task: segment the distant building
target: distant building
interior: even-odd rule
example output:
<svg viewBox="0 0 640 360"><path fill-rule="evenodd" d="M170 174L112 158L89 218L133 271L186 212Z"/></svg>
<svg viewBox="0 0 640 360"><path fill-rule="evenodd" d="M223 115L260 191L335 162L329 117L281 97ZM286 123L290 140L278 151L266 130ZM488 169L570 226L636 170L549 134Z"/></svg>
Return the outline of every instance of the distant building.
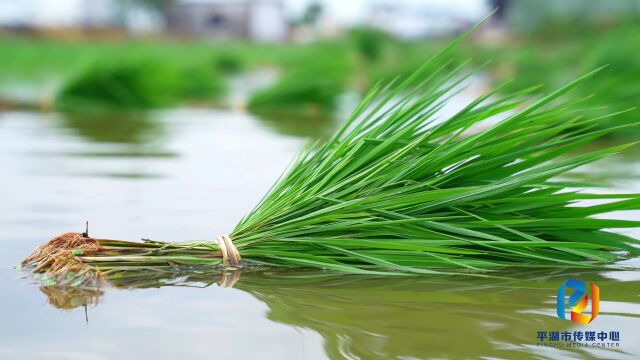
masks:
<svg viewBox="0 0 640 360"><path fill-rule="evenodd" d="M36 1L0 1L0 28L9 29L72 29L87 30L116 29L129 32L156 32L162 30L163 22L161 14L151 11L140 4L126 0L38 0Z"/></svg>
<svg viewBox="0 0 640 360"><path fill-rule="evenodd" d="M280 42L286 40L288 36L288 24L285 14L285 10L281 1L273 0L234 1L227 0L225 1L185 1L174 4L169 10L167 26L169 31L181 33L191 36L220 40L237 40L244 39L263 42Z"/></svg>
<svg viewBox="0 0 640 360"><path fill-rule="evenodd" d="M508 24L524 30L545 28L547 25L556 23L576 24L576 22L587 23L616 23L630 17L637 17L640 13L640 0L564 0L560 1L554 0L492 0L493 5L502 6L501 16Z"/></svg>
<svg viewBox="0 0 640 360"><path fill-rule="evenodd" d="M115 15L119 10L117 9L118 3L110 0L41 0L37 1L8 1L0 2L0 23L4 26L45 27L57 28L62 27L85 27L112 26L115 22Z"/></svg>
<svg viewBox="0 0 640 360"><path fill-rule="evenodd" d="M464 31L472 24L476 22L489 11L485 2L481 1L469 3L465 1L466 7L455 6L455 0L449 3L439 2L426 2L391 0L377 0L371 4L368 16L365 20L367 25L383 31L397 38L412 39L436 36Z"/></svg>

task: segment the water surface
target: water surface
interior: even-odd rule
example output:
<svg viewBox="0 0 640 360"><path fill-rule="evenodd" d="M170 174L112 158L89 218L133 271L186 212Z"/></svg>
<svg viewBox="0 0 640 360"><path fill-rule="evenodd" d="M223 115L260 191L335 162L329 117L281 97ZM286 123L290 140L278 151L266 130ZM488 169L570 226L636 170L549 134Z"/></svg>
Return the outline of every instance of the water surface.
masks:
<svg viewBox="0 0 640 360"><path fill-rule="evenodd" d="M640 345L635 339L640 328L640 272L636 270L591 272L557 269L510 273L519 280L430 277L388 278L319 274L242 273L231 288L219 287L220 276L203 274L174 283L139 284L136 290L112 289L91 293L56 293L54 289L43 289L12 267L34 247L61 232L82 230L87 219L93 236L126 239L150 238L169 241L214 239L217 235L230 232L239 219L252 208L309 137L320 136L335 124L318 119L311 122L257 118L241 112L201 109L184 109L140 114L102 114L87 116L26 112L0 112L0 167L2 171L0 213L0 320L0 359L111 359L146 358L243 359L258 356L265 359L510 358L638 358ZM597 283L601 290L601 315L586 327L555 317L555 290L569 276ZM620 331L620 348L553 349L537 347L537 331ZM633 153L584 168L578 177L604 174L611 187L600 191L640 191L640 155ZM638 213L611 214L617 218L638 218ZM637 260L626 264L638 268Z"/></svg>

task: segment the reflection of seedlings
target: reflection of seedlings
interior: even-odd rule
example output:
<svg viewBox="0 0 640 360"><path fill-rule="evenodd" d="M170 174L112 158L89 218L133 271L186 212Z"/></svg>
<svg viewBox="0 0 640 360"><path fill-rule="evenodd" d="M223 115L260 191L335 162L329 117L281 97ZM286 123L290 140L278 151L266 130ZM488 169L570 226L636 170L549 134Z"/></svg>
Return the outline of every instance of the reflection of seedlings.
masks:
<svg viewBox="0 0 640 360"><path fill-rule="evenodd" d="M40 289L47 297L49 304L59 309L73 309L82 306L97 305L104 294L103 290L97 289L79 288L52 286L42 286Z"/></svg>
<svg viewBox="0 0 640 360"><path fill-rule="evenodd" d="M63 125L67 128L71 128L79 135L91 141L96 142L122 143L137 144L144 143L160 136L163 132L162 124L140 113L88 112L74 113L62 113Z"/></svg>
<svg viewBox="0 0 640 360"><path fill-rule="evenodd" d="M96 151L69 152L62 154L65 156L86 157L93 158L174 158L178 156L178 154L174 152L133 148L133 149L106 151L100 152Z"/></svg>
<svg viewBox="0 0 640 360"><path fill-rule="evenodd" d="M311 138L321 138L329 135L335 129L336 123L336 118L328 114L318 114L314 115L283 111L274 110L272 111L260 111L256 112L256 117L270 128L280 134Z"/></svg>
<svg viewBox="0 0 640 360"><path fill-rule="evenodd" d="M27 102L13 99L9 98L3 98L0 94L0 111L14 110L18 109L29 110L38 109L37 104Z"/></svg>
<svg viewBox="0 0 640 360"><path fill-rule="evenodd" d="M201 288L210 286L214 284L222 288L233 288L240 280L241 271L235 270L223 270L212 268L192 268L185 272L178 269L157 269L150 271L132 266L115 266L98 282L75 287L69 286L64 280L54 281L48 284L44 284L39 288L47 297L50 305L62 309L70 309L90 305L98 305L106 289L132 289L157 288L169 286L186 287L196 287Z"/></svg>
<svg viewBox="0 0 640 360"><path fill-rule="evenodd" d="M635 295L627 291L634 285L603 278L595 272L568 270L546 270L511 271L509 275L518 281L500 279L500 273L494 278L476 279L430 276L398 278L317 275L309 276L280 274L275 276L244 276L235 288L248 292L268 306L267 319L297 328L311 329L322 336L324 349L329 359L384 359L465 358L499 352L501 358L528 358L530 349L525 346L496 349L496 339L515 344L532 341L532 335L541 328L553 327L557 320L552 316L541 316L537 309L550 313L547 300L556 290L554 285L570 276L585 276L610 289L620 301L631 303L636 302ZM457 343L462 338L466 346L451 348L446 342Z"/></svg>
<svg viewBox="0 0 640 360"><path fill-rule="evenodd" d="M86 173L82 173L78 176L103 177L117 179L144 180L145 179L160 179L164 177L162 174L149 173L137 172L100 172L90 172Z"/></svg>
<svg viewBox="0 0 640 360"><path fill-rule="evenodd" d="M163 142L157 141L163 137L165 129L162 122L147 116L141 112L73 112L61 114L62 126L72 129L79 135L93 142L107 143L96 151L76 151L63 153L64 156L85 157L97 159L122 158L170 158L178 156L175 152L166 151L161 148ZM160 174L147 172L139 167L132 169L109 169L103 166L97 165L97 169L93 170L84 167L75 169L78 175L103 176L115 178L142 179L157 178L163 176Z"/></svg>
<svg viewBox="0 0 640 360"><path fill-rule="evenodd" d="M549 296L555 293L557 284L569 277L586 278L608 289L610 300L622 303L635 303L637 282L616 281L593 271L569 269L529 269L525 271L509 270L509 279L502 278L500 273L488 278L445 277L439 276L395 277L330 274L323 272L230 272L225 275L211 271L181 273L168 271L151 273L139 277L131 276L113 281L108 285L118 289L157 288L171 286L209 286L217 283L221 288L232 284L226 280L242 276L232 287L251 295L268 307L266 317L271 321L317 332L324 338L324 348L329 358L342 359L347 351L354 358L424 358L430 356L464 358L471 354L496 353L495 339L517 343L532 341L538 329L553 327L557 320L550 311ZM97 303L102 293L98 290L85 289L73 292L53 287L43 289L53 307L70 308ZM529 352L527 346L499 350L503 358L521 358ZM455 339L464 339L466 346L455 349L438 345L440 338L455 335ZM432 336L416 336L414 334L427 334Z"/></svg>

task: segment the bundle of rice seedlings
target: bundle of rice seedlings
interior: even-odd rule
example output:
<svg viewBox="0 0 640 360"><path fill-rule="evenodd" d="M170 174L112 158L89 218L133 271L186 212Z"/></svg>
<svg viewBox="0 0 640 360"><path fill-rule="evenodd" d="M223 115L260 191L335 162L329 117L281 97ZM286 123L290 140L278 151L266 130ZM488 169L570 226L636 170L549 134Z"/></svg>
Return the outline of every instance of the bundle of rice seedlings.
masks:
<svg viewBox="0 0 640 360"><path fill-rule="evenodd" d="M370 27L359 27L351 30L349 34L355 48L365 61L372 62L379 60L381 58L385 45L388 41L388 35L381 31Z"/></svg>
<svg viewBox="0 0 640 360"><path fill-rule="evenodd" d="M95 63L69 80L58 95L56 101L56 107L65 110L81 110L138 109L162 107L176 104L190 100L205 100L212 99L222 94L224 90L223 82L213 69L201 64L194 64L182 65L150 59L142 59L115 64Z"/></svg>
<svg viewBox="0 0 640 360"><path fill-rule="evenodd" d="M244 59L238 54L231 52L226 52L214 56L213 61L214 68L219 71L223 73L236 73L240 72L245 69L247 65Z"/></svg>
<svg viewBox="0 0 640 360"><path fill-rule="evenodd" d="M330 112L337 106L337 96L343 93L347 80L348 65L345 58L330 58L326 57L303 60L292 68L287 70L279 81L272 86L261 90L252 95L248 104L250 110L261 113L267 112L292 112L305 114L314 114Z"/></svg>
<svg viewBox="0 0 640 360"><path fill-rule="evenodd" d="M561 96L598 71L593 71L546 96L532 100L525 91L498 98L495 90L484 94L453 115L441 119L439 110L446 105L460 85L472 74L462 65L449 72L446 63L435 68L428 63L407 79L375 87L329 140L306 147L255 208L228 234L211 241L169 243L147 240L140 242L99 239L76 233L62 235L35 250L22 264L51 279L64 279L76 284L148 272L201 267L230 268L261 266L289 269L316 268L354 274L458 274L481 275L496 269L555 267L597 268L638 254L638 240L605 229L639 227L640 221L611 220L595 217L606 212L640 209L640 194L596 194L575 189L583 184L559 180L558 175L624 150L632 144L575 154L575 150L610 132L626 128L628 123L604 129L596 127L603 117L583 117L579 103L562 100ZM502 118L491 126L481 124Z"/></svg>

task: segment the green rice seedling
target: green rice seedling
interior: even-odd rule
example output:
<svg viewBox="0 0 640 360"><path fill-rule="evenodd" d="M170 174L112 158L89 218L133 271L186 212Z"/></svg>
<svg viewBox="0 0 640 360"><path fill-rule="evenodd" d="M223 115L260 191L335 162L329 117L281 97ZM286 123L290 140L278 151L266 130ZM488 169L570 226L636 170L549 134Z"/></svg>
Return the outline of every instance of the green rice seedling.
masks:
<svg viewBox="0 0 640 360"><path fill-rule="evenodd" d="M382 32L373 28L365 27L351 29L350 36L358 53L368 62L373 62L378 60L382 57L386 43L388 42L388 36Z"/></svg>
<svg viewBox="0 0 640 360"><path fill-rule="evenodd" d="M176 85L177 92L176 97L176 101L200 101L204 102L214 100L224 94L226 87L224 80L216 70L202 64L190 64L179 69L181 80Z"/></svg>
<svg viewBox="0 0 640 360"><path fill-rule="evenodd" d="M243 58L240 55L230 52L215 55L213 60L215 69L223 73L238 73L246 68L246 64Z"/></svg>
<svg viewBox="0 0 640 360"><path fill-rule="evenodd" d="M65 109L90 108L143 108L164 106L173 102L173 97L167 91L178 81L179 77L175 71L161 63L127 62L122 64L108 64L98 63L91 66L65 84L58 96L56 103L57 107Z"/></svg>
<svg viewBox="0 0 640 360"><path fill-rule="evenodd" d="M599 268L639 254L638 240L607 230L640 226L640 221L614 220L597 217L608 212L640 209L640 194L599 194L575 189L579 184L558 180L558 176L621 151L633 144L575 153L577 149L606 134L632 126L626 122L615 123L615 114L604 116L586 116L579 102L563 99L563 95L599 73L599 68L542 97L531 96L531 89L498 97L499 88L485 93L454 114L444 117L440 111L473 72L460 65L451 70L444 59L455 42L409 77L376 86L330 139L307 146L258 204L231 232L212 241L169 243L147 240L140 242L100 239L77 233L66 233L37 248L22 264L51 279L64 279L77 284L91 280L126 274L127 270L146 271L201 267L230 268L260 266L288 269L315 268L345 273L398 275L415 274L463 274L481 276L499 269L554 267ZM605 117L613 125L605 129L597 126Z"/></svg>
<svg viewBox="0 0 640 360"><path fill-rule="evenodd" d="M221 80L212 69L198 65L177 65L149 59L131 61L126 61L116 64L96 63L66 83L57 97L56 102L57 107L65 110L120 109L152 108L173 105L188 100L200 100L214 98L222 93L223 87Z"/></svg>
<svg viewBox="0 0 640 360"><path fill-rule="evenodd" d="M345 58L334 58L327 55L314 59L302 60L290 70L286 71L282 77L275 85L259 91L251 96L248 106L251 111L258 112L283 111L312 114L325 113L332 111L337 105L337 97L343 93L347 81L348 63Z"/></svg>

